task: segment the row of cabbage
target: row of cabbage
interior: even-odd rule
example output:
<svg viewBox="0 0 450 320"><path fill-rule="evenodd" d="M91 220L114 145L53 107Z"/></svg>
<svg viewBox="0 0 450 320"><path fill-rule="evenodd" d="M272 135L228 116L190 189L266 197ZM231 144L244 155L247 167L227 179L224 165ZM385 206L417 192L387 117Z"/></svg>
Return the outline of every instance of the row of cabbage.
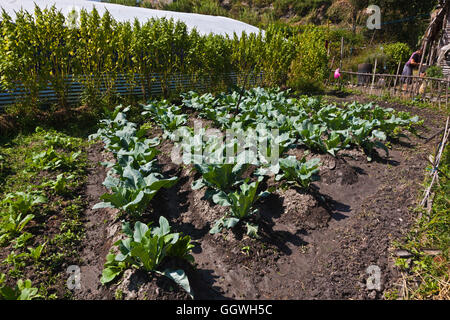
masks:
<svg viewBox="0 0 450 320"><path fill-rule="evenodd" d="M356 102L339 107L333 104L325 104L320 98L304 97L298 99L289 97L289 90L255 88L244 92L235 91L230 94L223 93L217 96L210 94L200 95L194 92L184 93L182 107L170 104L167 100L153 101L143 107L143 115L147 115L164 130L163 137L171 139L180 150L189 151L187 158L183 153L182 160L183 164L192 164L201 177L192 184L192 190L205 188L205 196L216 204L230 207L228 213L214 224L211 233L218 233L224 228L232 228L241 222L245 222L248 235L256 236L258 229L258 214L255 204L258 199L269 195L273 190L260 190L270 176L275 175L275 180L283 182L282 186L294 184L305 189L309 188L311 182L317 179L320 165L320 159L307 160L285 155L289 148L303 146L315 152L328 153L337 157L339 151L357 146L362 148L370 162L376 153L376 148L382 148L388 155L387 138L401 138L405 129L414 132L414 126L422 122L416 117L412 117L407 113ZM212 121L215 127L220 129L221 135L208 134L206 128L194 128L188 125L188 115L183 113L183 109L197 111L199 117ZM226 130L231 130L234 134L231 139L223 139ZM242 178L251 165L256 167L246 179ZM252 148L256 145L260 145L263 139L266 149ZM234 151L231 156L226 152L230 149ZM240 142L238 136L245 137ZM199 154L194 151L203 150Z"/></svg>
<svg viewBox="0 0 450 320"><path fill-rule="evenodd" d="M166 178L160 171L156 157L159 152L156 147L160 142L158 138L152 139L145 139L145 129L138 129L136 124L127 120L126 113L129 109L118 106L108 118L100 121L100 128L96 134L90 136L90 140L101 139L106 149L114 155L115 161L101 163L110 169L103 184L110 191L101 196L102 202L95 205L92 209L111 208L116 208L123 219L122 231L125 237L115 243L116 250L111 250L107 257L101 279L102 284L107 284L118 278L126 269L136 268L161 274L175 281L192 296L192 292L186 275L183 270L166 269L162 271L159 270L167 257L181 258L193 263L193 258L190 253L193 246L190 236L184 236L180 233L172 233L167 219L161 216L158 227L152 227L137 220L132 227L132 221L143 216L148 208L149 203L161 188L169 188L177 182L177 177Z"/></svg>
<svg viewBox="0 0 450 320"><path fill-rule="evenodd" d="M159 126L163 129L163 136L172 140L175 144L174 148L184 152L179 162L188 165L193 164L199 178L192 183L192 190L205 189L205 198L210 200L215 204L228 207L227 213L215 222L210 232L214 234L220 232L225 228L230 229L235 227L239 224L245 225L248 235L256 237L258 232L258 224L259 216L257 208L257 200L269 196L274 190L265 186L270 175L274 173L276 181L282 181L282 185L289 185L294 184L305 189L309 188L311 183L318 178L320 160L303 158L299 160L292 156L279 159L279 155L284 153L289 146L296 142L286 132L280 135L269 130L261 123L253 130L244 130L243 126L233 126L235 135L224 140L225 133L221 132L212 135L206 127L196 128L188 125L188 117L179 106L171 105L163 101L154 101L147 105L143 106L143 115L148 116ZM261 145L267 148L254 148Z"/></svg>
<svg viewBox="0 0 450 320"><path fill-rule="evenodd" d="M278 129L281 134L286 133L294 140L293 145L303 145L314 151L330 153L334 156L341 150L350 148L355 145L361 147L371 162L377 148L383 148L388 155L388 149L385 144L387 138L396 138L403 136L402 131L406 129L414 132L414 126L420 123L418 116L412 117L408 112L397 112L391 108L384 108L372 105L374 103L362 104L357 102L345 103L340 108L335 104L325 104L321 98L312 97L290 98L288 90L256 88L244 92L235 91L230 94L223 93L217 96L210 94L200 95L194 92L189 92L183 96L183 106L199 111L199 116L213 121L217 127L222 129L237 128L255 128L262 124L269 129Z"/></svg>

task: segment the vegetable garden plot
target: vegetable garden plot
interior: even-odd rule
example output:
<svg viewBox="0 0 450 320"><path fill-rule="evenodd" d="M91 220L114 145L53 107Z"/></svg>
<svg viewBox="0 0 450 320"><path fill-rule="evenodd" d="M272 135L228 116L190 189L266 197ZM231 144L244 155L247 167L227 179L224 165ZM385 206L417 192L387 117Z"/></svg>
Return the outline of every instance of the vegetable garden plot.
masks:
<svg viewBox="0 0 450 320"><path fill-rule="evenodd" d="M14 146L1 146L1 191L15 191L1 201L1 240L4 246L0 254L0 290L3 298L144 299L276 299L381 298L393 285L396 276L388 254L392 241L403 235L413 218L408 209L416 203L415 195L419 193L430 145L423 144L420 136L430 136L440 128L439 116L430 111L394 105L392 109L353 101L336 104L309 97L292 98L289 93L278 90L256 88L243 93L204 95L187 92L176 106L164 101L150 101L136 110L119 106L102 120L90 143L55 132L39 129L27 138L18 138ZM366 268L375 264L382 270L383 288L380 292L370 292L365 288ZM67 288L65 269L70 265L80 266L80 289Z"/></svg>
<svg viewBox="0 0 450 320"><path fill-rule="evenodd" d="M126 120L126 110L117 109L111 120L105 120L98 134L115 156L117 162L103 164L111 168L103 184L113 192L101 196L105 202L95 207L115 207L122 218L130 224L123 227L125 233L131 234L131 226L140 221L145 225L164 216L173 229L194 239L194 246L184 245L184 252L191 254L197 267L193 269L185 262L175 259L178 263L177 268L183 267L182 280L189 279L189 291L196 298L224 297L247 298L281 298L283 292L277 289L270 295L270 283L281 285L280 278L274 275L292 259L300 259L298 250L308 250L309 244L305 239L321 232L332 232L336 237L336 230L328 231L325 227L345 211L343 196L360 191L360 200L376 191L380 182L361 174L362 168L378 167L399 155L386 147L405 130L414 132L420 120L406 113L367 104L351 103L342 108L313 98L292 99L284 91L257 89L246 92L242 98L236 93L214 97L210 95L199 96L192 92L185 95L182 106L172 106L164 101L155 101L143 107L144 116L159 127L160 136L166 141L159 146L153 134L148 138L148 124L140 128ZM257 162L245 163L236 156L237 163L177 164L171 163L170 154L175 145L196 147L205 132L187 126L193 113L208 120L220 129L232 128L237 130L262 129L262 124L279 130L279 136L266 135L262 137L280 144L279 165L266 161L271 151L252 157ZM141 270L164 272L156 267L159 255L145 254L127 261L121 259L131 250L117 242L121 253L108 256L103 276L121 277L124 270L133 265ZM207 137L204 147L210 151L207 155L225 153L226 147ZM123 293L123 287L113 284L110 289L122 292L121 298L139 298L139 293L127 291ZM340 190L341 195L318 179L323 172L331 186ZM124 282L132 283L137 271L126 272ZM344 180L347 173L357 176L356 182ZM301 271L295 283L299 282L305 274ZM180 132L187 139L177 142ZM333 175L342 175L341 179L328 179ZM158 188L154 189L149 181L157 182ZM349 202L359 202L353 194ZM260 283L249 275L256 273ZM228 287L233 284L238 285L234 290ZM215 282L207 274L214 274ZM235 147L237 142L232 140L231 145Z"/></svg>

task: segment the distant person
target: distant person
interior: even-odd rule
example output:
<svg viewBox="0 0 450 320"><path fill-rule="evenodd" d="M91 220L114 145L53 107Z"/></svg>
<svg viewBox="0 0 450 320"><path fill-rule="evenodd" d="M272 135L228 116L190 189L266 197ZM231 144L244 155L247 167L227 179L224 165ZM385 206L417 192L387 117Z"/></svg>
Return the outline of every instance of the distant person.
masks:
<svg viewBox="0 0 450 320"><path fill-rule="evenodd" d="M406 78L413 75L413 69L417 67L419 67L422 55L422 49L420 48L412 54L410 58L406 63L403 70L402 74L403 78L402 77L402 82L406 84L411 84L411 78Z"/></svg>

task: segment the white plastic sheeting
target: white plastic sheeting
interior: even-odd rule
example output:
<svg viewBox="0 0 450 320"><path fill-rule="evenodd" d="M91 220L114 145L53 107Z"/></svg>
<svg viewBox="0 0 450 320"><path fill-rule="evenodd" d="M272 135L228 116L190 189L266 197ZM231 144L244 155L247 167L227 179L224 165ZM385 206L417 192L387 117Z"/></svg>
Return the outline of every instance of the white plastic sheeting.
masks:
<svg viewBox="0 0 450 320"><path fill-rule="evenodd" d="M165 17L169 19L172 18L184 22L187 26L189 30L196 28L200 34L210 34L229 35L231 38L235 32L239 37L244 30L247 33L259 33L258 28L236 20L220 16L215 16L196 14L157 10L106 3L83 0L0 0L0 7L6 10L11 17L15 18L15 12L22 8L30 12L34 11L35 3L42 9L54 5L66 16L74 9L78 11L82 9L90 11L95 7L101 15L107 10L118 21L134 21L135 18L142 22L146 22L148 19Z"/></svg>

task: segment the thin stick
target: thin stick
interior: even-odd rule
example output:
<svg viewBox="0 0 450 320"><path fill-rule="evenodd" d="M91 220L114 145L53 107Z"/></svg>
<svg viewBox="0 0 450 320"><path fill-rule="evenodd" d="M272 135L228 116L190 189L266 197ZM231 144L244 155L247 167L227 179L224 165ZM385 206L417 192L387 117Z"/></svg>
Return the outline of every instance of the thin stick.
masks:
<svg viewBox="0 0 450 320"><path fill-rule="evenodd" d="M329 85L328 84L328 83L332 77L332 71L334 63L335 57L333 56L330 67L331 72L330 70L330 76L327 78L325 86Z"/></svg>
<svg viewBox="0 0 450 320"><path fill-rule="evenodd" d="M450 178L443 172L438 168L436 168L436 170L448 179L450 180ZM425 156L425 158L430 164L434 166L434 163L427 158Z"/></svg>
<svg viewBox="0 0 450 320"><path fill-rule="evenodd" d="M375 59L375 64L373 73L372 82L370 90L370 94L371 94L374 86L375 79L377 67L377 59Z"/></svg>
<svg viewBox="0 0 450 320"><path fill-rule="evenodd" d="M397 71L394 83L394 89L393 94L395 95L397 91L397 85L400 69L401 65L401 61L400 63L399 61Z"/></svg>
<svg viewBox="0 0 450 320"><path fill-rule="evenodd" d="M421 202L421 206L424 207L430 195L431 191L432 188L434 184L438 179L439 178L437 169L439 168L441 158L446 144L448 140L449 134L450 136L449 123L450 117L448 117L446 122L446 126L444 132L443 138L438 148L439 151L438 151L437 155L434 160L433 169L431 175L432 173L432 180L430 184L430 185L425 192L425 196ZM421 212L418 217L421 218L422 214Z"/></svg>
<svg viewBox="0 0 450 320"><path fill-rule="evenodd" d="M448 109L448 91L449 83L449 79L448 76L446 82L445 80L446 90L446 98L445 107L447 111Z"/></svg>

